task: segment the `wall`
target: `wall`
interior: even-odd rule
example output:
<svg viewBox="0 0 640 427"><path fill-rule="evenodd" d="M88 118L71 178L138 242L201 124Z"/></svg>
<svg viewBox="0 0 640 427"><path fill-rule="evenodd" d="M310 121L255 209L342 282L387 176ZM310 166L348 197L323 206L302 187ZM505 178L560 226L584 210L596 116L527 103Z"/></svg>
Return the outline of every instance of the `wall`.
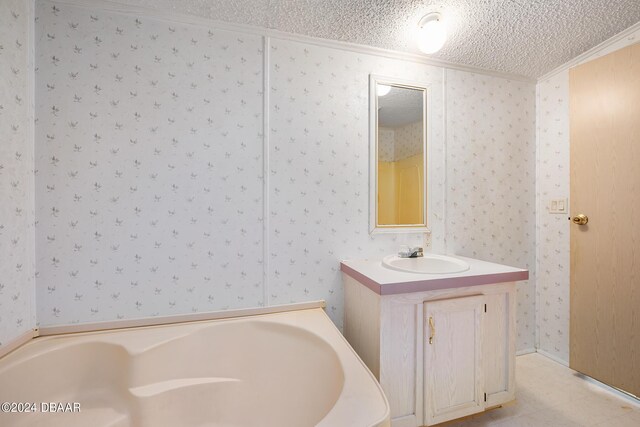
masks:
<svg viewBox="0 0 640 427"><path fill-rule="evenodd" d="M389 128L378 126L378 157L379 161L388 162L393 162L395 159L395 132L393 128Z"/></svg>
<svg viewBox="0 0 640 427"><path fill-rule="evenodd" d="M263 40L257 37L94 10L40 2L37 9L36 56L36 156L38 320L45 325L161 315L264 305L263 278L263 151L262 142Z"/></svg>
<svg viewBox="0 0 640 427"><path fill-rule="evenodd" d="M393 162L404 158L423 153L423 138L424 128L423 121L417 121L403 126L393 127L378 127L378 157L380 161Z"/></svg>
<svg viewBox="0 0 640 427"><path fill-rule="evenodd" d="M148 316L325 299L328 313L340 327L342 318L342 292L339 259L379 256L396 251L401 243L421 244L421 235L368 234L369 199L368 76L373 73L431 83L431 221L434 251L445 251L445 226L454 232L448 250L528 267L533 248L533 210L532 177L525 175L533 161L533 85L348 50L281 38L260 36L101 10L39 2L37 13L37 217L38 317L46 325ZM527 284L520 286L519 348L525 349L533 339L532 304ZM467 230L461 214L482 207L472 200L490 200L503 214L496 216L483 209L475 216L489 226ZM481 157L492 170L492 181L481 183L482 164L454 166L469 145L476 148L466 161ZM486 152L489 142L499 155L495 158ZM445 211L454 218L444 224ZM521 226L514 213L525 219Z"/></svg>
<svg viewBox="0 0 640 427"><path fill-rule="evenodd" d="M423 121L417 121L406 125L395 128L394 161L403 159L414 155L423 153L422 145L423 143L423 131L424 125Z"/></svg>
<svg viewBox="0 0 640 427"><path fill-rule="evenodd" d="M447 71L447 193L446 223L447 249L452 252L475 258L528 268L531 279L517 284L517 348L521 351L535 350L535 192L535 88L532 84L457 71Z"/></svg>
<svg viewBox="0 0 640 427"><path fill-rule="evenodd" d="M442 105L442 70L438 68L283 40L273 40L271 48L270 139L270 236L270 269L269 290L272 302L280 303L306 299L323 298L328 300L328 311L341 325L342 309L342 286L338 263L340 259L377 256L396 250L397 235L369 235L368 168L369 164L368 117L368 74L374 73L433 83L432 99L435 105ZM442 122L438 121L433 130L433 142L440 157L442 152Z"/></svg>
<svg viewBox="0 0 640 427"><path fill-rule="evenodd" d="M560 70L542 78L537 85L537 178L536 198L538 255L537 260L537 293L539 350L565 363L569 362L569 267L570 263L568 215L549 214L547 208L551 198L569 198L569 65ZM640 41L640 27L636 26L589 54L582 56L576 61L572 61L572 65L585 62Z"/></svg>
<svg viewBox="0 0 640 427"><path fill-rule="evenodd" d="M5 344L35 326L34 313L34 265L33 242L34 206L33 183L32 100L30 87L32 62L31 36L33 13L33 3L21 0L5 0L0 3L0 345Z"/></svg>
<svg viewBox="0 0 640 427"><path fill-rule="evenodd" d="M324 298L335 321L341 323L342 300L338 259L383 254L396 247L394 236L369 237L367 230L368 194L367 88L369 72L379 69L395 75L408 74L435 82L434 101L441 103L441 70L327 49L312 49L299 43L275 42L270 46L269 136L263 136L263 38L255 36L77 7L39 3L37 37L37 200L38 320L43 325L107 320L276 304ZM263 235L263 214L266 210L268 229ZM263 153L266 148L270 162L265 166Z"/></svg>

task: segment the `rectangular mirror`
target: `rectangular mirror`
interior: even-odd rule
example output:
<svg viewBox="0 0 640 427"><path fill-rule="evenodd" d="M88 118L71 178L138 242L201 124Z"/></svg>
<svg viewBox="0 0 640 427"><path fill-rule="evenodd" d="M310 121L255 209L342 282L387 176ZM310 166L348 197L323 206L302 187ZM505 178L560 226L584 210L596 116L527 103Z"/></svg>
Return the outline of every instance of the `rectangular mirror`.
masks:
<svg viewBox="0 0 640 427"><path fill-rule="evenodd" d="M372 75L370 79L371 111L371 137L372 207L372 231L427 231L427 202L428 198L427 185L427 118L428 92L426 86Z"/></svg>

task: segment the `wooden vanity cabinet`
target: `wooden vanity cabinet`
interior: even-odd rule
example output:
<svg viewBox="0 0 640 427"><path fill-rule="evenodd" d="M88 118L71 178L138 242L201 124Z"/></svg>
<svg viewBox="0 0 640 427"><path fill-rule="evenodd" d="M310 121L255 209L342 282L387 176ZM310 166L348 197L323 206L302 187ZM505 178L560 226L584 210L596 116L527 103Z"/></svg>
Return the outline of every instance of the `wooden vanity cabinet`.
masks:
<svg viewBox="0 0 640 427"><path fill-rule="evenodd" d="M428 426L477 413L513 400L515 395L515 282L503 283L389 295L379 295L350 276L343 273L345 289L345 308L344 331L346 338L378 379L389 401L393 427L407 427Z"/></svg>

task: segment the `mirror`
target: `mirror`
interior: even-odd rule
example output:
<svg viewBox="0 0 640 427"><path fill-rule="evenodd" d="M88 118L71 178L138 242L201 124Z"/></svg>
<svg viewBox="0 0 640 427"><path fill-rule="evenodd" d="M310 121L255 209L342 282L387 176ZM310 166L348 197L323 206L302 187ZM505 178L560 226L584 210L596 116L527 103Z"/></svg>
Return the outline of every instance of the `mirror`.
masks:
<svg viewBox="0 0 640 427"><path fill-rule="evenodd" d="M412 231L426 231L427 222L427 87L418 85L398 82L390 79L371 77L372 112L372 157L373 187L375 191L371 200L376 202L372 209L375 213L373 230L386 229L394 230L405 229Z"/></svg>

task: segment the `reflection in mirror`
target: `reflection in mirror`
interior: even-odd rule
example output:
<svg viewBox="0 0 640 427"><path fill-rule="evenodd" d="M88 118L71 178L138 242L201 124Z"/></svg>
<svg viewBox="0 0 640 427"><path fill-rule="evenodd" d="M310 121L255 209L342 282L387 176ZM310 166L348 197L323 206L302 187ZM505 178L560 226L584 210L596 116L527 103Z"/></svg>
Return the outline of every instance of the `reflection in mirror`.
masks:
<svg viewBox="0 0 640 427"><path fill-rule="evenodd" d="M377 227L391 227L426 226L425 155L426 142L425 133L425 90L421 88L380 84L376 84L377 110Z"/></svg>

